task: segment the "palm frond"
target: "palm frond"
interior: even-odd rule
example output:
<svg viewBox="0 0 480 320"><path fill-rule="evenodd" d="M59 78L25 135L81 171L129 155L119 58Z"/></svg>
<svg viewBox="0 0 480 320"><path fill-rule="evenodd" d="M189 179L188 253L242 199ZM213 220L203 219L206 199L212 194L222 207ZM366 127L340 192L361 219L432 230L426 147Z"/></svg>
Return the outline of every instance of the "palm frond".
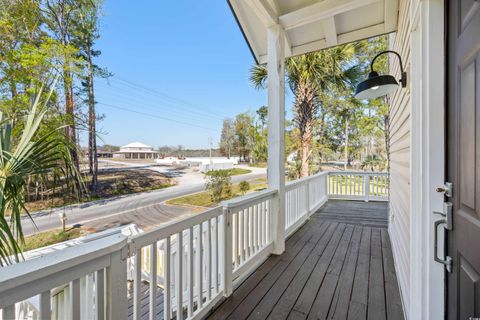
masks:
<svg viewBox="0 0 480 320"><path fill-rule="evenodd" d="M256 89L265 89L267 84L267 74L268 74L267 70L266 65L254 65L250 70L250 81L252 84Z"/></svg>
<svg viewBox="0 0 480 320"><path fill-rule="evenodd" d="M4 120L0 113L0 266L20 260L21 254L21 248L19 243L23 242L24 237L22 225L22 216L25 214L33 220L25 206L27 180L29 176L48 174L63 162L64 171L75 178L80 176L69 159L65 156L71 146L66 143L67 140L59 128L52 129L45 132L39 130L47 111L46 104L40 105L40 92L33 103L31 108L25 119L20 137L13 137L12 133L13 123L11 119ZM51 94L51 91L47 97L47 101Z"/></svg>

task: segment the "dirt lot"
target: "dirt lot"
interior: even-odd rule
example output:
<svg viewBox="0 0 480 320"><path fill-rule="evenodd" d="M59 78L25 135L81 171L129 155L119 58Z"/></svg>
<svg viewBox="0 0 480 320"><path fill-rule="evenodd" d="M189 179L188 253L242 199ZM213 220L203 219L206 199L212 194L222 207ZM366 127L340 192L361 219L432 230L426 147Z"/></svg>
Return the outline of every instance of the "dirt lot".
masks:
<svg viewBox="0 0 480 320"><path fill-rule="evenodd" d="M111 169L99 172L98 181L98 187L96 192L80 197L66 197L60 191L53 195L46 195L44 200L40 200L28 202L26 206L30 212L81 202L85 202L102 198L108 198L125 194L135 193L164 188L169 187L175 184L174 180L166 177L161 173L146 169ZM85 180L87 185L90 179L88 176Z"/></svg>

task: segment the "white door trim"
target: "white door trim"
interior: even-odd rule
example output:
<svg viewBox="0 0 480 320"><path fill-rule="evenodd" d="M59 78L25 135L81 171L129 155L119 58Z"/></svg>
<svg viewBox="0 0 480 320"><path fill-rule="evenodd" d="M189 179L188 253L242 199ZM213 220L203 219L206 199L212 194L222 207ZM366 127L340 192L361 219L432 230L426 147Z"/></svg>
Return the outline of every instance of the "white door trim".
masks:
<svg viewBox="0 0 480 320"><path fill-rule="evenodd" d="M411 248L410 310L406 310L406 316L410 319L443 319L445 307L444 302L445 293L444 288L445 276L443 266L433 261L434 245L433 241L434 237L433 222L439 218L434 216L433 211L441 211L443 206L443 196L435 192L435 187L443 185L445 177L445 118L444 79L445 75L444 10L444 0L426 0L422 1L412 1L411 13L412 31L411 39L412 51L412 75L411 90L412 94L411 127L411 237L410 250ZM443 234L439 240L439 250L443 250L441 245Z"/></svg>

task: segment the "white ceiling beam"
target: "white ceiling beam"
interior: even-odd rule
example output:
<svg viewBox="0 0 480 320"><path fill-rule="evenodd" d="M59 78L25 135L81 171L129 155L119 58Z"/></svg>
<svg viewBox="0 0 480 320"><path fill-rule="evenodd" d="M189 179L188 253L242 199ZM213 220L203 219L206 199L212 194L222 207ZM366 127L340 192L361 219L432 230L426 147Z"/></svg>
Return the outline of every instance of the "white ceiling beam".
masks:
<svg viewBox="0 0 480 320"><path fill-rule="evenodd" d="M295 28L317 21L321 20L355 9L380 1L381 0L325 0L292 12L283 15L278 18L285 31Z"/></svg>
<svg viewBox="0 0 480 320"><path fill-rule="evenodd" d="M317 50L323 49L327 47L325 39L315 41L311 42L292 47L292 56L294 56L304 54L310 52L319 51Z"/></svg>
<svg viewBox="0 0 480 320"><path fill-rule="evenodd" d="M395 31L397 29L398 17L398 0L385 0L384 13L385 32L387 33Z"/></svg>
<svg viewBox="0 0 480 320"><path fill-rule="evenodd" d="M248 5L257 15L264 25L268 27L278 24L278 15L274 8L271 7L269 3L265 0L249 0L245 1Z"/></svg>
<svg viewBox="0 0 480 320"><path fill-rule="evenodd" d="M327 46L334 46L338 44L337 33L337 31L335 21L335 16L332 16L322 21L322 23L325 35L325 38Z"/></svg>
<svg viewBox="0 0 480 320"><path fill-rule="evenodd" d="M339 35L338 36L338 41L342 44L361 40L380 35L384 33L385 26L383 22L379 24L360 29Z"/></svg>
<svg viewBox="0 0 480 320"><path fill-rule="evenodd" d="M292 54L292 47L290 38L287 32L285 31L282 33L284 34L285 42L285 56L291 56Z"/></svg>
<svg viewBox="0 0 480 320"><path fill-rule="evenodd" d="M360 29L339 35L337 37L339 44L342 44L351 42L376 36L383 33L384 28L384 24L382 23L376 25ZM294 56L316 51L330 47L327 43L325 39L315 41L311 42L292 47L292 56Z"/></svg>

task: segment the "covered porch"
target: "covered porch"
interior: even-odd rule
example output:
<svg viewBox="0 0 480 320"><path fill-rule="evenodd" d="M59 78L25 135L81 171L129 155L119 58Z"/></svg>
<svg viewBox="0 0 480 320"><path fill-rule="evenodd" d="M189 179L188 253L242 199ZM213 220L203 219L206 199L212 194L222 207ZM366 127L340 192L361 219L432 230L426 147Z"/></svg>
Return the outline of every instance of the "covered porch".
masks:
<svg viewBox="0 0 480 320"><path fill-rule="evenodd" d="M266 190L225 202L220 206L205 212L151 231L127 237L121 234L107 234L102 238L5 268L0 276L0 305L3 319L93 319L199 319L207 317L222 319L228 316L232 319L251 318L322 318L335 315L340 318L402 318L402 310L386 227L389 176L383 173L345 172L322 172L309 177L287 183L285 189L285 250L281 254L271 255L274 249L274 227L276 190Z"/></svg>
<svg viewBox="0 0 480 320"><path fill-rule="evenodd" d="M394 31L397 26L398 0L360 1L266 1L229 1L247 39L258 46L252 49L257 62L268 64L268 189L228 201L205 212L151 231L133 236L114 235L51 255L5 268L0 276L0 308L4 319L14 319L30 313L34 319L201 319L207 317L220 319L265 318L354 318L363 319L402 318L403 314L387 230L386 207L371 201L389 201L389 177L387 173L361 172L323 172L289 183L285 183L285 91L284 74L285 58L328 47ZM365 202L343 202L347 200L360 200ZM57 294L62 287L64 295Z"/></svg>

